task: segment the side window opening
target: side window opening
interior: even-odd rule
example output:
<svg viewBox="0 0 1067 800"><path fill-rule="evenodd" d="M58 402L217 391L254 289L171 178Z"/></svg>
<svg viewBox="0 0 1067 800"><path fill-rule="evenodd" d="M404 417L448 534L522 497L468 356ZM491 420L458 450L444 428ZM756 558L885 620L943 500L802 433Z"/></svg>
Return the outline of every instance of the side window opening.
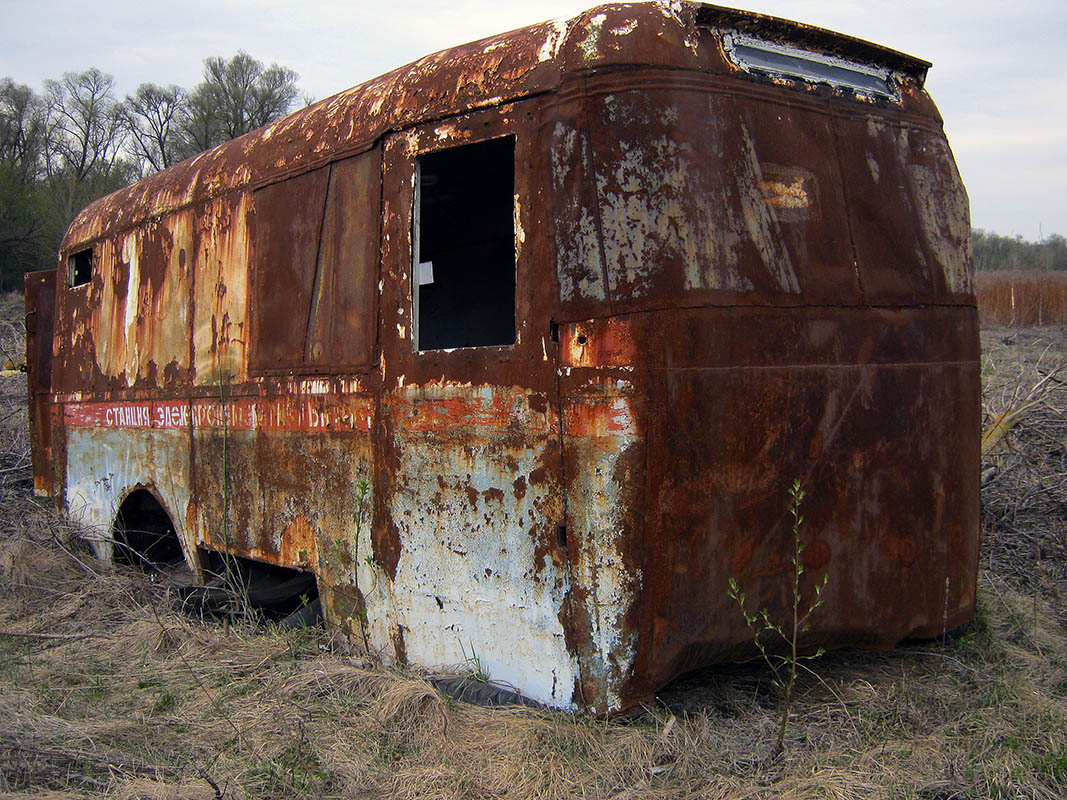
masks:
<svg viewBox="0 0 1067 800"><path fill-rule="evenodd" d="M71 254L68 261L69 277L69 287L75 287L86 284L92 280L93 249L90 248Z"/></svg>
<svg viewBox="0 0 1067 800"><path fill-rule="evenodd" d="M429 153L418 158L413 250L413 294L417 350L426 350L515 344L514 158L515 138L510 136Z"/></svg>

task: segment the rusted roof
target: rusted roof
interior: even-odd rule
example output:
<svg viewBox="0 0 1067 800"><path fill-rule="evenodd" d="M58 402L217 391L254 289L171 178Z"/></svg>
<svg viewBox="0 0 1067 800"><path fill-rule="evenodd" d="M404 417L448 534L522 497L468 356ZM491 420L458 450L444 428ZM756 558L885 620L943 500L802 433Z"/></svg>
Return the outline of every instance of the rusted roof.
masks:
<svg viewBox="0 0 1067 800"><path fill-rule="evenodd" d="M928 63L880 46L803 24L706 4L656 2L599 6L568 20L548 21L437 52L326 99L93 202L76 217L65 236L63 250L133 226L142 221L243 187L264 185L367 149L386 132L555 89L566 75L600 67L639 64L722 72L732 68L700 58L696 44L697 26L726 27L805 44L833 54L877 62L915 77L920 84Z"/></svg>
<svg viewBox="0 0 1067 800"><path fill-rule="evenodd" d="M889 48L847 35L799 22L752 12L708 4L695 5L695 23L699 25L756 33L765 38L782 40L805 45L824 53L878 64L913 76L922 84L927 70L933 65L929 62Z"/></svg>

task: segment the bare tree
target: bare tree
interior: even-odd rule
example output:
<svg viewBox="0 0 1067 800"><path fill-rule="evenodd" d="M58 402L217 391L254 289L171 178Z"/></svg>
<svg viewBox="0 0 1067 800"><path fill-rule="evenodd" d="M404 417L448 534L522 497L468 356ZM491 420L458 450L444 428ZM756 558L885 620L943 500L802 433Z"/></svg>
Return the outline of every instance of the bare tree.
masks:
<svg viewBox="0 0 1067 800"><path fill-rule="evenodd" d="M65 74L61 79L45 81L43 96L9 78L0 79L0 290L20 286L22 272L53 265L62 236L76 212L90 202L140 177L262 126L289 112L298 100L297 73L274 63L267 67L243 51L228 59L218 57L205 59L203 80L190 92L178 87L144 83L121 103L115 96L115 79L95 68Z"/></svg>
<svg viewBox="0 0 1067 800"><path fill-rule="evenodd" d="M66 172L81 182L94 171L108 172L118 160L127 134L127 123L121 105L114 97L114 79L94 67L79 73L66 73L60 81L50 80L45 82L46 100L48 107L49 131L47 156L49 175Z"/></svg>
<svg viewBox="0 0 1067 800"><path fill-rule="evenodd" d="M17 84L10 78L5 78L0 84L0 162L6 165L24 182L32 181L39 173L45 140L46 124L44 106L41 100L28 86Z"/></svg>
<svg viewBox="0 0 1067 800"><path fill-rule="evenodd" d="M298 76L293 70L274 64L267 67L242 50L228 60L218 57L204 59L204 80L189 93L183 125L187 155L212 147L261 127L289 112L299 95L296 83Z"/></svg>
<svg viewBox="0 0 1067 800"><path fill-rule="evenodd" d="M167 168L180 160L181 145L180 119L185 106L186 91L176 85L161 87L151 83L142 83L133 96L127 96L125 103L125 113L131 140L131 149L138 162L141 175Z"/></svg>
<svg viewBox="0 0 1067 800"><path fill-rule="evenodd" d="M201 84L187 96L181 122L180 154L185 158L209 149L229 139L222 132L218 110L211 92L203 89L204 84Z"/></svg>
<svg viewBox="0 0 1067 800"><path fill-rule="evenodd" d="M60 81L49 80L44 83L48 122L45 164L56 214L64 228L77 210L89 202L128 183L134 176L133 165L120 159L128 132L126 114L114 95L114 79L94 67L79 73L66 73Z"/></svg>

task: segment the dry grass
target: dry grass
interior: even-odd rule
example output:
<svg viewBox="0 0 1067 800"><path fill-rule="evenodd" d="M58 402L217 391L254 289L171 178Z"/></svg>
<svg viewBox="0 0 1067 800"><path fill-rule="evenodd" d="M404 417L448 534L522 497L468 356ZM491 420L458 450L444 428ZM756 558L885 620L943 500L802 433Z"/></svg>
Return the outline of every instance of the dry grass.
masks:
<svg viewBox="0 0 1067 800"><path fill-rule="evenodd" d="M1035 629L1028 600L989 575L983 579L981 624L957 641L900 648L888 654L835 653L816 664L821 678L803 677L784 759L772 760L776 705L764 673L748 665L709 671L663 694L660 704L628 721L594 720L564 714L473 707L442 697L418 674L389 671L346 654L322 632L232 627L194 621L175 612L166 594L135 573L92 562L67 527L41 513L33 523L7 526L0 547L0 761L0 791L60 797L181 798L367 797L422 798L952 797L1063 797L1067 787L1067 636L1044 607Z"/></svg>
<svg viewBox="0 0 1067 800"><path fill-rule="evenodd" d="M0 525L0 796L31 798L447 798L576 798L611 800L665 798L1061 798L1067 795L1067 631L1043 600L1035 623L1031 594L996 563L981 576L979 623L958 639L897 648L889 653L834 653L812 664L819 674L801 676L784 757L772 759L778 705L765 673L754 665L728 666L689 677L662 693L656 704L628 720L599 720L525 709L485 709L443 697L418 673L390 671L352 654L322 631L222 625L183 617L165 591L136 572L93 561L73 528L27 495L24 470L3 474Z"/></svg>
<svg viewBox="0 0 1067 800"><path fill-rule="evenodd" d="M980 317L984 326L1038 326L1067 324L1067 273L1062 272L1018 271L1002 272L978 272L976 278L976 292Z"/></svg>
<svg viewBox="0 0 1067 800"><path fill-rule="evenodd" d="M986 427L997 414L1026 404L1026 397L1036 397L1008 437L988 454L983 465L983 562L989 571L1007 579L1014 588L1049 600L1061 620L1067 620L1067 367L1067 329L1057 327L1024 329L987 328L982 331L984 400L986 412Z"/></svg>
<svg viewBox="0 0 1067 800"><path fill-rule="evenodd" d="M27 479L30 455L27 412L26 408L27 392L25 375L0 377L0 481L5 485L11 485L18 481ZM25 327L23 297L16 293L0 294L0 369L9 362L17 367L25 362Z"/></svg>

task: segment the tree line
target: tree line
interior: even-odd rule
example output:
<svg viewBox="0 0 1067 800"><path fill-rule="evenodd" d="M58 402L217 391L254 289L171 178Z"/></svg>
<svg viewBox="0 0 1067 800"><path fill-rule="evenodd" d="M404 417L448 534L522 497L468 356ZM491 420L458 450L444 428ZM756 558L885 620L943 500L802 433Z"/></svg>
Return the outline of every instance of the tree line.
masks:
<svg viewBox="0 0 1067 800"><path fill-rule="evenodd" d="M0 291L21 288L23 272L54 267L61 238L76 213L93 200L205 150L260 127L290 112L300 99L295 71L273 63L269 67L242 51L230 58L205 58L202 80L191 91L176 85L141 84L134 94L120 98L113 77L95 68L65 74L60 80L46 80L40 93L7 77L0 81Z"/></svg>
<svg viewBox="0 0 1067 800"><path fill-rule="evenodd" d="M123 99L117 95L113 77L94 68L46 81L40 94L8 77L0 81L0 291L21 288L23 272L53 267L62 236L76 213L93 200L191 156L260 127L288 113L300 99L296 72L276 64L266 65L242 51L230 58L205 58L202 79L193 89L144 83ZM978 270L1067 270L1067 238L1056 233L1036 243L977 229L972 234L974 262Z"/></svg>
<svg viewBox="0 0 1067 800"><path fill-rule="evenodd" d="M1021 236L1009 237L975 228L972 233L972 246L973 258L976 269L982 271L1020 270L1029 271L1044 271L1067 270L1067 238L1059 234L1053 234L1037 242L1026 241Z"/></svg>

